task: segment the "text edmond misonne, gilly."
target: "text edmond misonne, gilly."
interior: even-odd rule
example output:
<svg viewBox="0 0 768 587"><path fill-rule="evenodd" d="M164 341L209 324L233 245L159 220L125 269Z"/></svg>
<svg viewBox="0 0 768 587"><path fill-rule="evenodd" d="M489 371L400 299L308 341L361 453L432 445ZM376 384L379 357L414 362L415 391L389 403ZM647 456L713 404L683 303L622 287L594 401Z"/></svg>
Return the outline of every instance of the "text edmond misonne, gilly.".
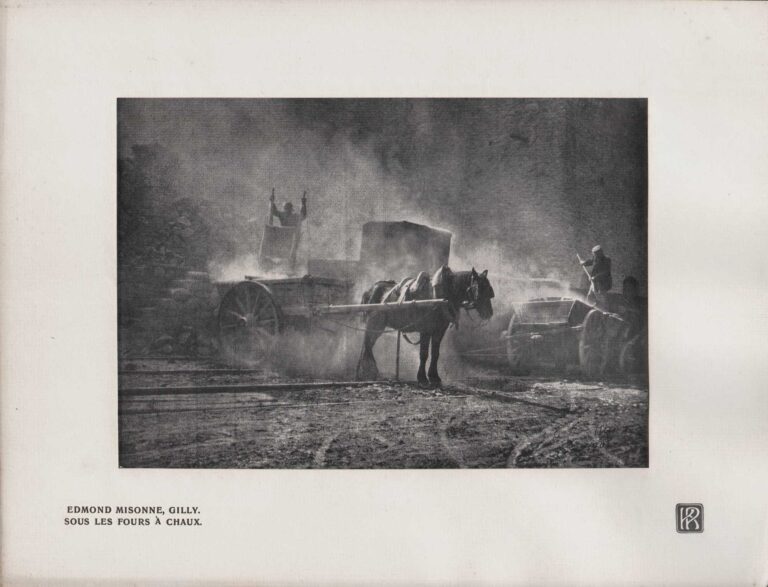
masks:
<svg viewBox="0 0 768 587"><path fill-rule="evenodd" d="M191 506L173 506L169 507L159 506L84 506L71 505L67 507L67 513L94 514L108 514L112 513L119 514L148 514L163 515L167 514L174 515L187 515L200 513L199 508Z"/></svg>

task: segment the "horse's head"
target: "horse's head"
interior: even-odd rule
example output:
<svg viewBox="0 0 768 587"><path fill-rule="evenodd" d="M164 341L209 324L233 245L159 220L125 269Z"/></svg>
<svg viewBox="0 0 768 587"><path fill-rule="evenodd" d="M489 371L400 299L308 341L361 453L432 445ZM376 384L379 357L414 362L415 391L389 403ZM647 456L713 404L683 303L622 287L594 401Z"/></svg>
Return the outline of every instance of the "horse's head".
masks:
<svg viewBox="0 0 768 587"><path fill-rule="evenodd" d="M482 319L490 319L493 314L491 299L495 296L494 291L487 276L489 270L486 270L481 273L477 273L473 266L470 275L470 280L467 295L469 303L468 307L476 309Z"/></svg>

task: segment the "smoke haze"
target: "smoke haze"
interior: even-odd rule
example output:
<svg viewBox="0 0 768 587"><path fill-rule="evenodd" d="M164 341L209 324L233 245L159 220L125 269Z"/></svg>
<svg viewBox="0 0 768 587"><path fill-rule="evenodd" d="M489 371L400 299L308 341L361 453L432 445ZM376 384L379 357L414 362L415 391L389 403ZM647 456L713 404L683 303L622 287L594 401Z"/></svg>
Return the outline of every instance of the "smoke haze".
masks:
<svg viewBox="0 0 768 587"><path fill-rule="evenodd" d="M361 225L370 220L408 220L453 231L451 265L456 269L490 269L490 277L553 277L577 286L583 279L574 254L588 255L590 247L599 242L613 260L615 284L630 273L646 284L647 137L645 100L453 99L298 100L122 99L118 103L118 154L121 164L119 191L121 210L137 206L149 208L182 200L196 208L207 229L198 256L215 277L236 279L253 272L262 230L267 220L269 193L275 187L278 205L291 200L297 208L303 191L309 192L309 214L298 258L358 259ZM140 168L146 177L129 181L124 170ZM125 228L120 244L129 243L134 228Z"/></svg>

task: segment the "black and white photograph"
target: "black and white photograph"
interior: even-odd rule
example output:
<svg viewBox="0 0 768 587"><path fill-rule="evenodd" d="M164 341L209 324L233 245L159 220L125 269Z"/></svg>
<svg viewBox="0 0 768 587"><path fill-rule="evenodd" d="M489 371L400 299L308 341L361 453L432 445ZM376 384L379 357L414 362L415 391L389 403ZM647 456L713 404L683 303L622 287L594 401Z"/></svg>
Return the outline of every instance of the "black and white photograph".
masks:
<svg viewBox="0 0 768 587"><path fill-rule="evenodd" d="M409 99L173 99L129 98L117 100L117 205L119 465L128 468L430 469L648 467L648 148L646 99Z"/></svg>
<svg viewBox="0 0 768 587"><path fill-rule="evenodd" d="M768 586L768 361L768 258L766 251L768 160L768 3L732 1L527 0L471 2L210 0L155 2L18 0L0 7L0 112L0 581L1 585L314 586Z"/></svg>

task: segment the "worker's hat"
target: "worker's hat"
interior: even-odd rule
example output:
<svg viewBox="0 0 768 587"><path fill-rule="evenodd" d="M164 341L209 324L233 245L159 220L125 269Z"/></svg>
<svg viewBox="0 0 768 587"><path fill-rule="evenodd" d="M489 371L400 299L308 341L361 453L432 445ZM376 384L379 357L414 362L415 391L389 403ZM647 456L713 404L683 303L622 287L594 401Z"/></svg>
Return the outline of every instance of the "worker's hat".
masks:
<svg viewBox="0 0 768 587"><path fill-rule="evenodd" d="M592 253L595 253L602 250L601 246L600 245L596 245L591 249Z"/></svg>

